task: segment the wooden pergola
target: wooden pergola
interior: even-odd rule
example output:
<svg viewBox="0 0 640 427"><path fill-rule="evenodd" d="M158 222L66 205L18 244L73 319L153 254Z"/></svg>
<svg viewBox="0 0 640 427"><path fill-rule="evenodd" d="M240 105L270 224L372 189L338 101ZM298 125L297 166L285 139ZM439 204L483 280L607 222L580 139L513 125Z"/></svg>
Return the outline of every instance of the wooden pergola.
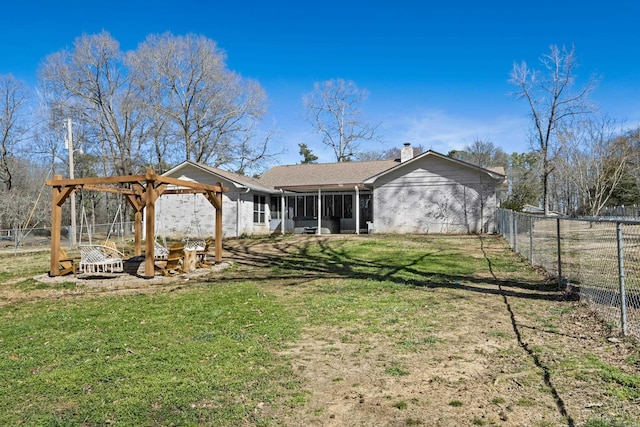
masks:
<svg viewBox="0 0 640 427"><path fill-rule="evenodd" d="M222 194L228 190L219 183L215 185L203 184L191 181L162 176L149 169L145 175L137 175L68 179L62 179L62 175L55 175L52 180L47 180L46 184L52 187L51 243L50 276L58 276L60 272L59 267L60 255L62 206L72 193L79 189L120 194L124 195L135 211L134 224L134 255L138 256L142 254L142 226L143 210L145 215L145 277L150 278L154 276L155 203L161 194L203 194L215 209L215 260L219 262L222 258Z"/></svg>

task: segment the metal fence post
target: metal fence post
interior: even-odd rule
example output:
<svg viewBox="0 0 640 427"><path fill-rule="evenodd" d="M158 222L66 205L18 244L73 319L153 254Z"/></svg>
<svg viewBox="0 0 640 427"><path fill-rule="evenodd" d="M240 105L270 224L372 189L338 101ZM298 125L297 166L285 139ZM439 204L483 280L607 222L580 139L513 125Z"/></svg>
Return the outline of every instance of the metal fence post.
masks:
<svg viewBox="0 0 640 427"><path fill-rule="evenodd" d="M512 245L514 252L518 253L517 236L518 231L517 222L517 215L514 211L513 216L513 245Z"/></svg>
<svg viewBox="0 0 640 427"><path fill-rule="evenodd" d="M513 223L514 219L513 220L514 215L513 211L509 211L509 214L506 220L507 222L508 227L509 231L509 243L511 248L513 249L514 243L513 227Z"/></svg>
<svg viewBox="0 0 640 427"><path fill-rule="evenodd" d="M562 268L561 245L561 222L560 218L557 218L556 229L557 238L556 236L557 244L557 262L558 284L558 289L562 289L563 285L562 272Z"/></svg>
<svg viewBox="0 0 640 427"><path fill-rule="evenodd" d="M529 216L529 260L532 265L534 260L533 253L533 220L532 216Z"/></svg>
<svg viewBox="0 0 640 427"><path fill-rule="evenodd" d="M621 315L621 319L622 333L625 337L627 333L627 314L625 286L625 275L624 268L623 251L622 230L621 223L617 221L616 226L617 236L618 258L618 267L619 281L620 293Z"/></svg>

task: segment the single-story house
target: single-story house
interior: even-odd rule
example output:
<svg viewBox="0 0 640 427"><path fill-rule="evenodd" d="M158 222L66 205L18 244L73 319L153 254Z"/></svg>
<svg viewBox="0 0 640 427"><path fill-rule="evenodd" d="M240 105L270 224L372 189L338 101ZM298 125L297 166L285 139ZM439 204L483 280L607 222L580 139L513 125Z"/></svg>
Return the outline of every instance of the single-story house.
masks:
<svg viewBox="0 0 640 427"><path fill-rule="evenodd" d="M495 231L495 212L501 192L505 190L506 177L501 169L486 169L431 151L414 156L412 147L405 143L400 160L287 165L274 167L255 179L188 161L181 163L163 175L208 184L220 184L229 190L223 195L223 234L227 237L289 232L322 234L331 233L482 233ZM212 235L215 226L214 211L202 195L185 194L180 196L160 197L156 203L156 228L158 234L174 238Z"/></svg>

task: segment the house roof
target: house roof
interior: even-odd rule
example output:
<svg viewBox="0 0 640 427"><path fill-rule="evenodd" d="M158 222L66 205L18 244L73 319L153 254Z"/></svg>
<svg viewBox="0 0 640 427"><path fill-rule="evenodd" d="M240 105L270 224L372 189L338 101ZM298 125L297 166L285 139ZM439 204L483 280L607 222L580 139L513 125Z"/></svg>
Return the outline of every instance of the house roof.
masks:
<svg viewBox="0 0 640 427"><path fill-rule="evenodd" d="M163 174L164 175L173 175L186 166L190 166L199 169L203 170L210 174L218 177L224 180L228 181L236 186L236 188L258 190L256 191L271 193L274 189L266 187L255 179L245 176L213 167L189 161L185 161Z"/></svg>
<svg viewBox="0 0 640 427"><path fill-rule="evenodd" d="M400 164L396 163L396 167L384 170L377 174L370 177L363 182L366 184L372 184L379 178L385 175L391 171L391 169L400 168L409 165L422 159L428 156L431 156L439 158L485 173L494 179L500 181L505 179L504 169L500 167L490 168L486 169L470 163L444 155L431 150L428 150L415 157Z"/></svg>
<svg viewBox="0 0 640 427"><path fill-rule="evenodd" d="M429 150L402 163L396 160L355 162L300 164L275 166L264 173L257 179L252 178L194 162L186 161L162 175L171 175L177 173L182 168L188 165L197 168L231 183L238 189L248 189L265 193L275 193L281 190L297 192L312 192L321 189L325 191L341 191L352 190L357 186L361 188L372 184L380 177L397 168L401 168L427 156L433 156L471 168L485 173L499 182L505 179L503 168L491 168L487 169Z"/></svg>
<svg viewBox="0 0 640 427"><path fill-rule="evenodd" d="M382 161L351 162L331 163L283 165L271 168L259 177L259 181L262 185L276 189L295 191L314 191L318 189L338 191L352 189L356 186L362 187L366 179L398 165L398 161L390 160Z"/></svg>

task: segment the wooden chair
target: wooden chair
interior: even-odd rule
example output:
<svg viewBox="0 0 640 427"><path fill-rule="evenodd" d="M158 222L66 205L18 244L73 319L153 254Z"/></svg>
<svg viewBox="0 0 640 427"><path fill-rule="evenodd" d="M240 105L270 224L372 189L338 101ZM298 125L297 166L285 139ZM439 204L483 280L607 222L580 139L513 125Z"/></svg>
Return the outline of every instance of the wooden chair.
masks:
<svg viewBox="0 0 640 427"><path fill-rule="evenodd" d="M192 250L196 251L197 266L201 268L209 268L212 264L208 262L206 258L208 254L210 245L215 241L210 238L205 240L201 239L192 240L188 241L185 245L185 249Z"/></svg>
<svg viewBox="0 0 640 427"><path fill-rule="evenodd" d="M164 276L169 276L180 273L184 273L184 270L182 268L182 263L183 255L185 247L184 243L175 243L168 248L168 252L166 260L156 261L155 265L156 269L160 271Z"/></svg>
<svg viewBox="0 0 640 427"><path fill-rule="evenodd" d="M198 267L203 268L210 268L213 264L206 259L209 253L209 248L215 243L215 239L210 238L205 240L205 244L203 250L197 250Z"/></svg>
<svg viewBox="0 0 640 427"><path fill-rule="evenodd" d="M73 258L68 256L64 250L65 249L59 248L59 275L74 274L74 276L77 272L78 265L76 262L77 258Z"/></svg>

